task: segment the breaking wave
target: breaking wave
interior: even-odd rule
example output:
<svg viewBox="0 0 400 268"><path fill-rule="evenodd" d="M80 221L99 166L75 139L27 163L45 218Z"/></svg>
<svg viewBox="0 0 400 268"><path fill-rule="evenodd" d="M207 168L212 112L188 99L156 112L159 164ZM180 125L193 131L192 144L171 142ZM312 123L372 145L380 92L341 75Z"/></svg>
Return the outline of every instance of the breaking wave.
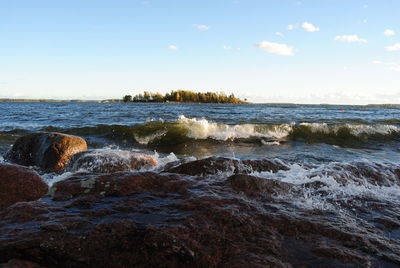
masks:
<svg viewBox="0 0 400 268"><path fill-rule="evenodd" d="M297 189L290 192L289 194L280 196L283 200L290 200L298 206L307 209L334 210L339 207L362 207L367 205L366 202L386 202L392 204L400 205L400 168L394 164L390 163L378 163L366 160L343 163L332 162L324 164L314 165L302 165L296 163L288 166L289 170L281 170L276 173L266 172L254 172L253 175L267 179L275 180L296 185Z"/></svg>
<svg viewBox="0 0 400 268"><path fill-rule="evenodd" d="M238 124L232 125L213 122L203 118L202 119L188 118L182 115L175 121L149 121L144 124L128 126L124 125L100 125L89 127L66 129L59 129L52 127L47 127L41 130L48 131L58 131L78 135L99 137L127 143L136 143L144 145L148 145L177 144L195 140L211 140L219 142L232 141L236 141L259 142L266 145L278 145L282 142L299 140L306 142L319 142L331 144L344 144L351 145L357 143L366 143L370 141L400 141L400 127L395 125L387 124L343 124L309 123L259 124Z"/></svg>

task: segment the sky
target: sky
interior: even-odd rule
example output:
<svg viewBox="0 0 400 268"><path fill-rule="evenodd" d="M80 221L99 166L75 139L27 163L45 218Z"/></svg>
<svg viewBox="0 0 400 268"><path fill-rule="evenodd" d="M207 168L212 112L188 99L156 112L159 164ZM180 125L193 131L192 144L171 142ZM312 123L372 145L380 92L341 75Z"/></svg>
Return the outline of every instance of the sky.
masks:
<svg viewBox="0 0 400 268"><path fill-rule="evenodd" d="M0 98L25 98L90 99L120 98L127 94L137 94L145 90L164 93L174 89L182 89L198 91L221 91L257 102L323 103L342 104L400 103L400 0L168 0L0 0Z"/></svg>

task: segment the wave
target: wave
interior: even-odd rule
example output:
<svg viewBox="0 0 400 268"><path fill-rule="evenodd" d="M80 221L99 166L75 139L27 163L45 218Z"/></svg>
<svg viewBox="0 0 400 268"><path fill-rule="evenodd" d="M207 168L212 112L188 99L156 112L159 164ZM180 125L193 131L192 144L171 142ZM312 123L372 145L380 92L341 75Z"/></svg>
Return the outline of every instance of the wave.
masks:
<svg viewBox="0 0 400 268"><path fill-rule="evenodd" d="M65 129L56 128L51 126L41 129L44 131L57 131L87 137L89 140L97 138L111 140L124 143L133 143L144 145L171 145L184 143L188 141L206 141L223 142L257 142L269 146L275 146L289 141L318 142L339 145L359 145L363 143L374 142L381 142L400 141L400 127L392 124L348 124L306 123L264 124L238 124L232 125L213 122L203 118L202 119L190 118L181 115L176 121L149 121L143 124L127 126L128 125L102 125Z"/></svg>
<svg viewBox="0 0 400 268"><path fill-rule="evenodd" d="M332 162L318 165L288 164L288 170L281 170L276 173L266 172L255 172L251 174L255 176L291 184L297 186L297 192L292 190L289 194L280 196L284 200L290 200L298 206L304 208L311 209L332 210L338 207L355 207L353 206L365 207L367 202L386 202L392 204L400 205L400 167L392 163L379 163L366 160L347 162Z"/></svg>

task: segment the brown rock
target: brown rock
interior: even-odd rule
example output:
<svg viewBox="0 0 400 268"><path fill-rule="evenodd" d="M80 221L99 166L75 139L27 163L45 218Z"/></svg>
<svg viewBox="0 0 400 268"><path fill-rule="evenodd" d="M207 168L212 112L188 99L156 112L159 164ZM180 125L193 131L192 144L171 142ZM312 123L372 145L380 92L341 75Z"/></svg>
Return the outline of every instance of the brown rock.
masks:
<svg viewBox="0 0 400 268"><path fill-rule="evenodd" d="M242 173L243 174L247 174L255 171L258 172L262 172L266 171L271 172L276 172L280 170L286 170L288 169L284 164L264 159L260 160L246 160L242 161L235 159L226 158L220 157L211 157L203 159L188 162L172 168L166 169L165 172L183 174L195 176L196 175L214 175L222 172L226 172L236 174Z"/></svg>
<svg viewBox="0 0 400 268"><path fill-rule="evenodd" d="M34 133L18 138L14 144L11 150L7 153L6 158L10 161L19 164L27 166L35 165L44 169L53 170L63 170L70 158L76 153L87 150L87 144L85 140L79 137L60 133Z"/></svg>
<svg viewBox="0 0 400 268"><path fill-rule="evenodd" d="M228 178L228 181L233 189L239 192L242 192L250 196L276 195L281 194L288 193L291 189L293 185L291 184L274 180L261 178L253 176L248 175L238 174L239 175L234 175Z"/></svg>
<svg viewBox="0 0 400 268"><path fill-rule="evenodd" d="M83 175L74 175L67 179L54 184L50 190L50 192L54 200L67 200L75 197L88 195L105 196L126 196L135 194L139 194L147 192L161 191L168 192L177 192L182 193L186 192L186 186L187 182L176 175L162 175L152 172L144 172L140 173L130 172L121 172L117 173L104 175L95 175L91 174Z"/></svg>
<svg viewBox="0 0 400 268"><path fill-rule="evenodd" d="M0 163L0 209L3 209L17 202L27 201L31 201L36 200L43 196L47 193L48 187L47 185L36 172L33 171L28 168L22 166L2 163Z"/></svg>
<svg viewBox="0 0 400 268"><path fill-rule="evenodd" d="M12 259L6 263L2 264L0 264L0 268L44 268L44 267L39 265L39 264L29 261L18 259Z"/></svg>
<svg viewBox="0 0 400 268"><path fill-rule="evenodd" d="M78 153L73 157L68 165L68 170L75 171L82 169L90 172L97 173L112 173L120 171L126 171L147 169L157 165L157 160L153 157L149 155L137 153L133 153L128 151L113 150L91 150Z"/></svg>
<svg viewBox="0 0 400 268"><path fill-rule="evenodd" d="M203 267L270 267L274 268L307 267L333 268L340 267L397 267L400 263L400 251L397 233L400 229L394 225L388 234L375 227L364 211L355 207L343 212L300 209L296 204L274 197L276 193L296 194L291 191L292 185L244 175L195 177L176 174L160 174L152 172L120 172L112 174L77 174L54 185L53 199L47 198L41 201L21 202L0 211L0 264L15 259L25 260L47 267ZM388 213L397 218L397 203L379 209L380 213ZM370 211L373 216L379 211ZM263 191L268 194L255 194Z"/></svg>

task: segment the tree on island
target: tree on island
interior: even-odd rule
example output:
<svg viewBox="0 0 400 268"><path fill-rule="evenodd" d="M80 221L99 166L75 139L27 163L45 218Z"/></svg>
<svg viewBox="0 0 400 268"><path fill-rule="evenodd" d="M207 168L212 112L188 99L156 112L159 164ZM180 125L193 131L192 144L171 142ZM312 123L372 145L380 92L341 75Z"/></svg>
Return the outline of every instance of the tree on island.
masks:
<svg viewBox="0 0 400 268"><path fill-rule="evenodd" d="M172 90L171 92L164 95L160 93L153 93L146 91L143 92L143 94L138 94L132 97L132 95L125 95L122 100L125 102L167 102L202 103L223 103L242 104L247 102L237 98L233 93L228 96L222 92L217 93L213 92L208 92L204 93L200 92L196 92L185 90L178 90L176 91Z"/></svg>
<svg viewBox="0 0 400 268"><path fill-rule="evenodd" d="M132 102L132 96L130 95L125 95L123 98L123 102Z"/></svg>

